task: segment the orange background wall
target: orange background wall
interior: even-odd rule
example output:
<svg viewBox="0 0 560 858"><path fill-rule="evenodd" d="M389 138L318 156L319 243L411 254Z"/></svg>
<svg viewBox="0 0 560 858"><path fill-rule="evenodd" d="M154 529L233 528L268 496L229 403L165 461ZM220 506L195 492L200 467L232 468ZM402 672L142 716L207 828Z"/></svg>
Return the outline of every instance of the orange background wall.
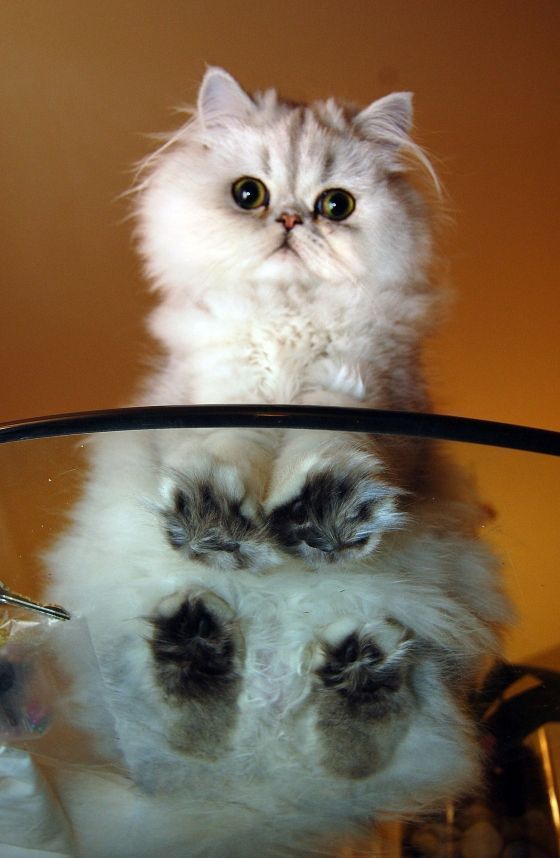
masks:
<svg viewBox="0 0 560 858"><path fill-rule="evenodd" d="M0 5L0 250L0 419L115 406L127 401L149 348L142 321L150 303L132 247L126 202L117 198L131 185L130 165L151 148L143 133L172 128L177 121L168 108L193 100L205 63L225 65L249 90L274 86L296 100L333 95L365 103L393 89L414 90L418 136L432 153L449 194L453 220L444 245L456 298L452 319L428 351L428 365L438 411L560 429L558 320L559 88L560 7L555 0L274 0L5 0ZM464 449L460 455L478 466L480 487L501 512L492 532L508 553L510 588L523 607L524 631L517 632L511 644L514 655L553 649L558 640L557 514L559 493L556 463L537 457Z"/></svg>

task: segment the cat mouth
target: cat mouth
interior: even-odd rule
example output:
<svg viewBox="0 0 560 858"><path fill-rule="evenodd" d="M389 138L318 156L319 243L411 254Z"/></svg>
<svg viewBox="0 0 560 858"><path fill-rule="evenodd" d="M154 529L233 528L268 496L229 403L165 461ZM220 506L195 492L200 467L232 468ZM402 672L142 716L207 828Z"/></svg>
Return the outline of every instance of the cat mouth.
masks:
<svg viewBox="0 0 560 858"><path fill-rule="evenodd" d="M291 254L299 258L299 254L297 252L293 247L289 240L289 236L287 234L284 239L274 252L274 254L280 254L284 255Z"/></svg>

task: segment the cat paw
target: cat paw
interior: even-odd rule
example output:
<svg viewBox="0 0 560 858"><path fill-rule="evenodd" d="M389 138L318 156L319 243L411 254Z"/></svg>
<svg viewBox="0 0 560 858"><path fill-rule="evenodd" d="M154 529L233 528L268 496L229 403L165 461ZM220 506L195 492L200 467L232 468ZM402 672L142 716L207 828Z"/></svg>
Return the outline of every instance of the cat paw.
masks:
<svg viewBox="0 0 560 858"><path fill-rule="evenodd" d="M310 471L307 476L301 490L296 496L272 509L269 515L269 527L279 544L290 553L298 554L313 564L350 560L366 557L375 550L383 533L401 528L406 521L406 516L398 510L396 502L400 492L361 469L346 471L334 466L330 468Z"/></svg>
<svg viewBox="0 0 560 858"><path fill-rule="evenodd" d="M413 699L408 680L412 662L411 654L414 644L406 630L398 623L389 619L376 625L375 633L363 629L357 630L349 619L342 619L329 628L316 646L310 667L315 678L316 724L323 753L321 761L324 768L337 776L353 779L368 777L388 765L408 728Z"/></svg>
<svg viewBox="0 0 560 858"><path fill-rule="evenodd" d="M367 718L381 718L399 707L398 693L403 686L408 670L413 643L404 627L390 619L377 627L375 635L366 631L348 630L349 624L354 625L351 620L342 619L331 625L322 637L311 668L324 690L335 693L351 710L360 707Z"/></svg>
<svg viewBox="0 0 560 858"><path fill-rule="evenodd" d="M200 473L190 477L180 473L167 480L162 490L166 502L160 513L165 535L171 547L193 560L199 561L225 571L240 569L258 569L277 562L277 553L270 538L264 516L257 502L248 497L242 481L233 466L220 464L213 467L204 474Z"/></svg>
<svg viewBox="0 0 560 858"><path fill-rule="evenodd" d="M191 598L172 598L163 603L156 614L149 619L152 630L150 641L156 679L166 698L172 702L179 703L185 700L207 700L212 697L227 697L234 686L238 685L244 653L243 638L237 625L234 611L220 598L209 591Z"/></svg>
<svg viewBox="0 0 560 858"><path fill-rule="evenodd" d="M189 756L212 761L227 753L231 736L238 719L238 698L242 682L242 671L245 653L244 640L234 612L223 600L213 593L204 592L192 597L173 596L161 604L156 614L149 619L153 631L149 641L156 684L169 708L171 716L162 720L162 726L171 747Z"/></svg>

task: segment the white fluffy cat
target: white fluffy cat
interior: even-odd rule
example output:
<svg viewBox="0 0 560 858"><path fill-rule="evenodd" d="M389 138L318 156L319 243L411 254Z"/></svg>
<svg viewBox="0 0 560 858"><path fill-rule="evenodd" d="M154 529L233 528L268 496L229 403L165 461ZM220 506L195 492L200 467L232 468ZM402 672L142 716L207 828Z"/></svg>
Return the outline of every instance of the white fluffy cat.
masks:
<svg viewBox="0 0 560 858"><path fill-rule="evenodd" d="M465 700L486 659L499 649L499 629L509 610L497 582L495 561L476 538L478 508L448 491L450 468L429 445L324 431L230 430L166 430L100 437L92 443L91 472L71 526L47 557L53 581L49 595L87 620L105 691L102 702L92 666L78 646L62 648L81 708L78 723L95 734L118 772L70 769L59 774L57 787L76 832L77 854L93 858L330 855L338 839L368 820L430 809L474 786L479 775L479 754ZM249 97L226 71L208 69L191 119L144 165L138 207L141 250L161 302L150 321L167 356L145 385L144 404L289 403L427 410L420 360L421 343L436 313L430 282L431 246L428 213L408 174L417 166L431 169L410 136L411 100L407 93L390 94L361 111L329 101L305 105L283 102L273 91Z"/></svg>

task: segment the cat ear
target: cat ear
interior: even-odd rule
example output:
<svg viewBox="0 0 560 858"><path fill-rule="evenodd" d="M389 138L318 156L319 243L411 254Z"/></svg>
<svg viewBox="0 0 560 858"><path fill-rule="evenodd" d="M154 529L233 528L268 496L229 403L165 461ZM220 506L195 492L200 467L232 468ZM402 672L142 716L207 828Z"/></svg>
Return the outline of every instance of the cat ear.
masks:
<svg viewBox="0 0 560 858"><path fill-rule="evenodd" d="M409 135L412 125L413 112L412 103L413 95L409 92L398 92L386 96L376 101L356 115L353 121L358 130L379 147L382 154L382 160L390 173L400 173L407 169L407 164L416 164L430 177L437 194L441 194L441 185L426 153Z"/></svg>
<svg viewBox="0 0 560 858"><path fill-rule="evenodd" d="M392 149L397 149L408 142L408 134L411 128L413 112L412 103L412 92L398 92L386 96L374 102L359 113L354 119L354 123L366 137L378 143L383 144Z"/></svg>
<svg viewBox="0 0 560 858"><path fill-rule="evenodd" d="M252 100L231 75L221 68L217 67L208 67L199 91L198 100L198 115L206 128L227 126L232 121L245 119L253 110L255 105Z"/></svg>

